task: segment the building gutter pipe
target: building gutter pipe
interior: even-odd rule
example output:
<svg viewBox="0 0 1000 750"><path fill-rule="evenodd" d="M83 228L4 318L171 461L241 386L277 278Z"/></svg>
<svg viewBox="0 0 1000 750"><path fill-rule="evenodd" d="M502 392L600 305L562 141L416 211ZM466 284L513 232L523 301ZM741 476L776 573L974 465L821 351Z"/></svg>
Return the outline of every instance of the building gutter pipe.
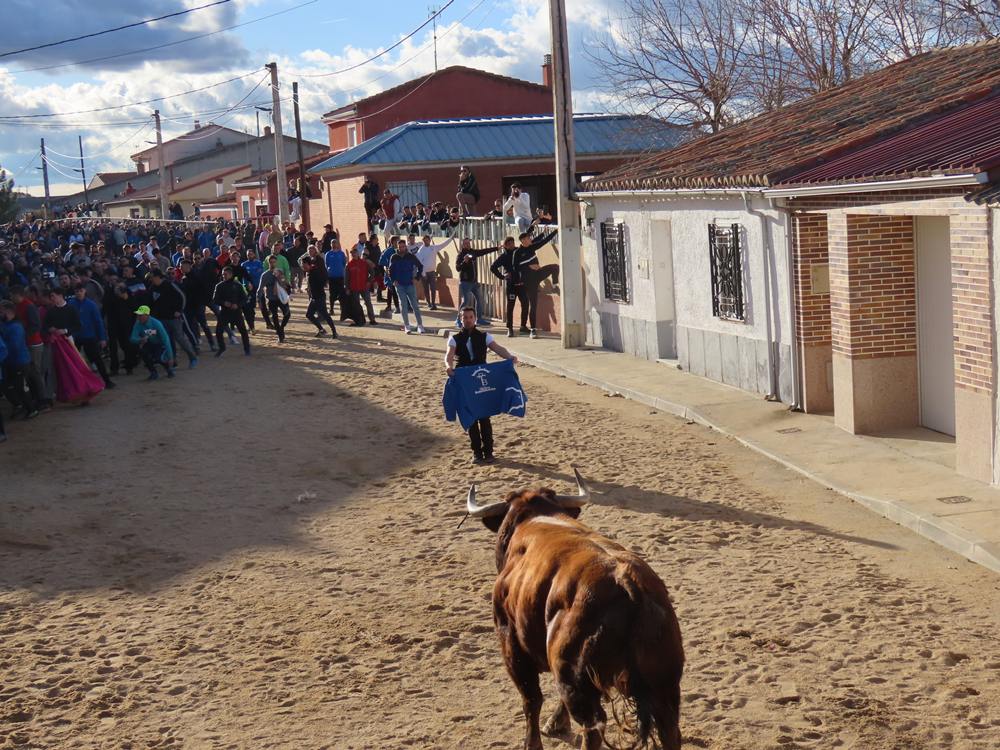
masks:
<svg viewBox="0 0 1000 750"><path fill-rule="evenodd" d="M750 207L749 191L744 191L741 195L747 213L758 217L761 231L761 254L764 286L766 335L767 349L768 391L765 397L771 401L779 401L778 379L775 366L772 315L772 295L770 279L770 269L769 258L773 255L773 251L767 225L767 218L764 213Z"/></svg>

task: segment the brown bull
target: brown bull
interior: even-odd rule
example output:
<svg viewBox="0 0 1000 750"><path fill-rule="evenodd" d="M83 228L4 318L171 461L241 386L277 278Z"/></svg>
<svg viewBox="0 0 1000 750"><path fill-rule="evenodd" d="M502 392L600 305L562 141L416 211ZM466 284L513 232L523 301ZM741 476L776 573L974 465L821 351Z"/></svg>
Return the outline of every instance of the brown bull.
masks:
<svg viewBox="0 0 1000 750"><path fill-rule="evenodd" d="M477 504L475 484L469 492L466 510L498 535L496 546L497 578L493 593L494 620L508 672L522 695L526 724L525 750L541 750L540 713L543 701L538 674L553 672L562 702L543 730L548 734L568 732L570 716L583 727L582 750L598 750L604 740L606 714L601 702L615 689L635 708L636 747L643 747L654 737L665 750L681 749L679 722L680 683L684 660L680 629L665 585L643 559L576 520L590 495L581 476L574 468L578 485L578 496L559 496L549 488L510 494L504 501L482 506Z"/></svg>

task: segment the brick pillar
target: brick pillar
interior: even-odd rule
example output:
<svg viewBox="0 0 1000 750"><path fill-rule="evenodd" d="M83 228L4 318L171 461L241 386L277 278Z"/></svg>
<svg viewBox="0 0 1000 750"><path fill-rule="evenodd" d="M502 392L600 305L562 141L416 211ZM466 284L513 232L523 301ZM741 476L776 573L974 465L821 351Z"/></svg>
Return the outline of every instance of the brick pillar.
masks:
<svg viewBox="0 0 1000 750"><path fill-rule="evenodd" d="M833 358L835 424L852 433L862 434L918 424L919 408L916 349L916 302L913 218L905 216L839 214L831 214L828 219L830 276L831 338Z"/></svg>
<svg viewBox="0 0 1000 750"><path fill-rule="evenodd" d="M833 398L828 237L827 216L820 214L795 214L792 238L793 242L796 328L802 367L803 395L803 410L808 413L831 412L834 405Z"/></svg>

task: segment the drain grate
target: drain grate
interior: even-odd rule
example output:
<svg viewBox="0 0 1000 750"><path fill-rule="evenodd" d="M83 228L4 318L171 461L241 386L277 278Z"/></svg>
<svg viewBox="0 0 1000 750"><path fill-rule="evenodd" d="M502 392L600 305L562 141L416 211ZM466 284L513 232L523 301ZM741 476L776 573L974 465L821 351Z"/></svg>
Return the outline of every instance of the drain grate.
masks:
<svg viewBox="0 0 1000 750"><path fill-rule="evenodd" d="M963 504L973 502L971 497L958 495L960 496L949 496L936 498L941 502L952 505Z"/></svg>
<svg viewBox="0 0 1000 750"><path fill-rule="evenodd" d="M779 434L792 434L802 432L801 428L795 427L791 427L793 428L788 428L782 429L775 431Z"/></svg>

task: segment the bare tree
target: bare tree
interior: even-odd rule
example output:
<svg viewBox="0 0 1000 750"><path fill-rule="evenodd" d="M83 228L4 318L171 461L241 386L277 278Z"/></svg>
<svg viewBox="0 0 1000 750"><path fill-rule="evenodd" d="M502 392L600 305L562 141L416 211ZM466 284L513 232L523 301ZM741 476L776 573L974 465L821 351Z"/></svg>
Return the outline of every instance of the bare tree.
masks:
<svg viewBox="0 0 1000 750"><path fill-rule="evenodd" d="M951 32L963 41L974 41L990 39L1000 36L1000 0L941 0Z"/></svg>
<svg viewBox="0 0 1000 750"><path fill-rule="evenodd" d="M611 89L627 109L655 115L678 124L695 126L714 133L739 118L739 103L746 95L747 78L743 58L748 35L738 18L736 0L624 0L622 16L611 22L611 30L598 44L594 57L604 67Z"/></svg>

